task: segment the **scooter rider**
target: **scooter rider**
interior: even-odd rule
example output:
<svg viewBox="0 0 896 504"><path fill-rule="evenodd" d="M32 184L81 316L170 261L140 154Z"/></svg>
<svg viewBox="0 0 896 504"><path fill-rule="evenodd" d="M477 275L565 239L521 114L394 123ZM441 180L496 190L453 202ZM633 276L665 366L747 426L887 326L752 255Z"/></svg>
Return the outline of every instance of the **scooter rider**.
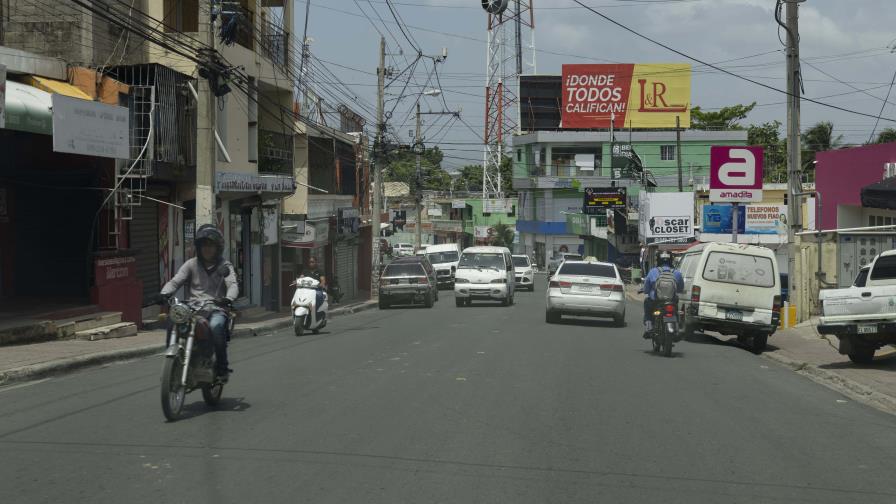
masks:
<svg viewBox="0 0 896 504"><path fill-rule="evenodd" d="M672 263L672 255L667 251L659 251L656 256L657 265L648 274L645 279L643 290L645 294L644 305L644 321L645 331L643 337L650 340L650 333L652 329L653 320L652 316L653 312L656 308L657 290L657 282L664 273L670 272L674 278L675 286L675 292L681 292L684 288L684 281L681 272L673 268Z"/></svg>
<svg viewBox="0 0 896 504"><path fill-rule="evenodd" d="M317 259L313 256L309 258L307 267L301 276L312 278L320 283L315 298L315 310L316 310L323 305L324 298L327 287L327 279L323 272L319 269Z"/></svg>
<svg viewBox="0 0 896 504"><path fill-rule="evenodd" d="M228 321L227 309L238 296L239 292L236 273L231 263L223 258L224 238L221 232L212 224L205 224L196 231L194 245L196 256L186 261L175 275L161 290L162 298L169 299L183 284L188 283L190 295L188 303L195 308L203 308L210 311L208 315L209 327L211 331L216 357L217 375L225 382L230 372L227 355Z"/></svg>

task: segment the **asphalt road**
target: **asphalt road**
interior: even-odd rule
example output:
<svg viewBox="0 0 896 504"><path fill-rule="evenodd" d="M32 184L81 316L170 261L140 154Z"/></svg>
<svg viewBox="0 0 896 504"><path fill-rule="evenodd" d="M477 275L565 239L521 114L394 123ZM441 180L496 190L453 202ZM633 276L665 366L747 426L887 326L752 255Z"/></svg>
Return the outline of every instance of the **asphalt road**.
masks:
<svg viewBox="0 0 896 504"><path fill-rule="evenodd" d="M160 356L0 390L0 502L182 503L223 502L400 503L458 502L561 503L635 503L896 502L896 418L860 405L743 349L711 342L678 344L673 359L654 355L639 334L640 306L630 303L627 328L612 328L608 322L580 319L553 326L544 324L544 293L541 287L534 293L517 293L517 305L456 308L448 291L434 307L369 311L335 320L325 334L297 338L287 333L234 341L232 347L234 374L220 410L207 411L198 392L188 396L189 419L166 424L159 407Z"/></svg>

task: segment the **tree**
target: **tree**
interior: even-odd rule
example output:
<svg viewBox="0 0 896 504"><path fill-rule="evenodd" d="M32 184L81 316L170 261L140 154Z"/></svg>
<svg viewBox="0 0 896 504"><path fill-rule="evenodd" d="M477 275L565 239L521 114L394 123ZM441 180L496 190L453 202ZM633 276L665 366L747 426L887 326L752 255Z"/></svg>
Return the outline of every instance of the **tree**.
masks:
<svg viewBox="0 0 896 504"><path fill-rule="evenodd" d="M727 107L723 107L717 111L708 111L704 112L699 106L692 107L691 112L691 129L743 129L739 121L745 119L747 115L751 112L756 105L756 101L748 105L742 105L740 104Z"/></svg>
<svg viewBox="0 0 896 504"><path fill-rule="evenodd" d="M787 172L786 143L780 136L781 122L776 120L758 125L750 125L748 128L748 145L757 146L763 146L765 157L764 163L765 167L764 174L764 178L766 182L786 182Z"/></svg>
<svg viewBox="0 0 896 504"><path fill-rule="evenodd" d="M801 140L802 162L804 166L813 165L817 152L831 150L839 147L842 143L842 135L833 136L833 131L834 127L831 121L821 121L812 126L801 135ZM814 167L810 166L808 170L812 171Z"/></svg>
<svg viewBox="0 0 896 504"><path fill-rule="evenodd" d="M875 142L879 144L884 143L896 142L896 129L892 128L886 128L879 133Z"/></svg>
<svg viewBox="0 0 896 504"><path fill-rule="evenodd" d="M493 226L493 233L489 243L493 246L507 247L511 249L515 236L515 229L507 224L500 223Z"/></svg>
<svg viewBox="0 0 896 504"><path fill-rule="evenodd" d="M472 192L481 192L483 183L482 165L466 165L461 168L455 188ZM512 158L505 156L502 160L501 167L502 189L505 194L510 194L514 193L512 179L513 173Z"/></svg>
<svg viewBox="0 0 896 504"><path fill-rule="evenodd" d="M451 175L440 167L444 156L438 146L424 151L421 157L421 178L420 183L423 190L447 191L451 186ZM388 154L388 163L384 173L385 182L406 182L413 193L416 187L416 155L411 151L403 149L393 151Z"/></svg>

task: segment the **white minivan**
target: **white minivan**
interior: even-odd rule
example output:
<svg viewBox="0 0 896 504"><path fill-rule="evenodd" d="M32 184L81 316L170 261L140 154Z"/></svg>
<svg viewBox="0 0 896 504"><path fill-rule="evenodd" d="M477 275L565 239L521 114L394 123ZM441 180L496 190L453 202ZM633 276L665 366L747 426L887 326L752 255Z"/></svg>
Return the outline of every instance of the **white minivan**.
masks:
<svg viewBox="0 0 896 504"><path fill-rule="evenodd" d="M503 306L513 305L515 277L514 268L509 249L505 247L483 246L465 248L461 255L456 271L454 288L457 307L469 306L473 300L500 300Z"/></svg>
<svg viewBox="0 0 896 504"><path fill-rule="evenodd" d="M426 249L426 255L436 272L438 287L445 285L453 289L456 270L459 262L460 252L459 244L454 243L444 244L429 245Z"/></svg>
<svg viewBox="0 0 896 504"><path fill-rule="evenodd" d="M771 249L759 246L727 243L707 243L693 246L681 255L678 267L684 277L686 296L682 297L683 326L686 336L696 331L713 331L726 335L736 335L740 342L749 343L752 350L758 353L764 349L768 338L777 329L780 318L781 300L781 290L779 270L775 254Z"/></svg>

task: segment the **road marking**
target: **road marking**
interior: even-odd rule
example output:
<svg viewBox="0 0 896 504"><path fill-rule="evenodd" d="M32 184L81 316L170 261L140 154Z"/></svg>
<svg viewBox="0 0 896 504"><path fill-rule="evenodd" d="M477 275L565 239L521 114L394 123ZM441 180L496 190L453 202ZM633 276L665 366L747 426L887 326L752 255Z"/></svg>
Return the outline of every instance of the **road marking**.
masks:
<svg viewBox="0 0 896 504"><path fill-rule="evenodd" d="M466 381L468 380L464 377L456 377L456 381Z"/></svg>
<svg viewBox="0 0 896 504"><path fill-rule="evenodd" d="M836 402L839 403L845 403L849 402L847 400L837 399Z"/></svg>
<svg viewBox="0 0 896 504"><path fill-rule="evenodd" d="M483 351L479 351L476 353L481 355L486 353Z"/></svg>
<svg viewBox="0 0 896 504"><path fill-rule="evenodd" d="M53 378L45 378L38 380L29 382L0 388L0 393L12 390L26 387L46 382Z"/></svg>

